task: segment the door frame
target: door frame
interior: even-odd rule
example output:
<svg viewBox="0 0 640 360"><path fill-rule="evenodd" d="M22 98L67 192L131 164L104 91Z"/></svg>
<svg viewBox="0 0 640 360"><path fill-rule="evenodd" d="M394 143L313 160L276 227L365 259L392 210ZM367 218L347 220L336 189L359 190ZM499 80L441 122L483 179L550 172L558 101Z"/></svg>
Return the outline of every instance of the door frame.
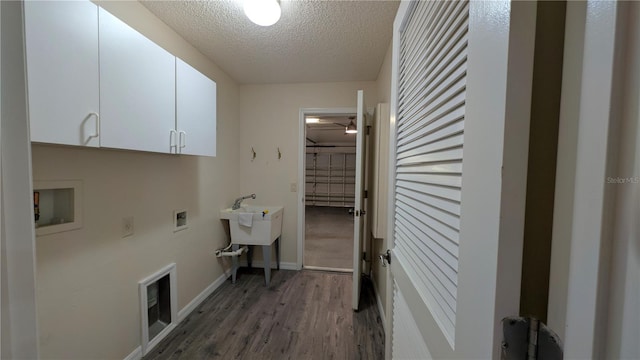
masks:
<svg viewBox="0 0 640 360"><path fill-rule="evenodd" d="M615 282L611 280L612 262L611 254L617 232L615 214L620 218L632 218L632 214L621 212L620 203L616 204L616 183L607 183L607 179L618 174L618 151L624 152L619 143L621 135L618 128L623 122L623 110L624 60L627 4L618 2L589 1L585 2L568 2L559 135L549 294L549 309L548 324L563 341L565 358L608 358L616 349L610 348L607 324L615 310L609 308Z"/></svg>
<svg viewBox="0 0 640 360"><path fill-rule="evenodd" d="M299 113L299 125L298 176L297 186L298 210L297 235L297 255L296 266L297 270L303 270L303 265L305 238L305 204L304 200L305 194L305 185L306 181L305 177L306 161L306 124L305 119L307 116L354 115L358 112L356 107L338 107L334 108L300 108Z"/></svg>
<svg viewBox="0 0 640 360"><path fill-rule="evenodd" d="M2 320L1 324L2 344L1 355L12 358L24 358L35 359L39 358L39 345L36 293L36 243L33 210L33 202L31 148L29 127L25 53L24 45L23 2L19 1L0 2L2 25L2 83L1 98L2 147L5 151L0 151L1 218L0 227L0 243L2 250L1 263ZM9 156L7 148L12 152Z"/></svg>

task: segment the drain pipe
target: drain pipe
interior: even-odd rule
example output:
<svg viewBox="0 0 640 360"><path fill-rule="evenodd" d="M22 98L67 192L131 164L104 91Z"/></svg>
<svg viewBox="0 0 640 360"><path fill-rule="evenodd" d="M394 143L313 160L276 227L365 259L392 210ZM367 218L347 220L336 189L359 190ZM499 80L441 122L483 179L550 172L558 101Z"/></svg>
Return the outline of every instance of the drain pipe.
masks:
<svg viewBox="0 0 640 360"><path fill-rule="evenodd" d="M216 257L231 256L239 256L245 251L247 251L247 246L243 246L243 247L237 250L233 251L223 251L227 249L220 249L215 251L215 253Z"/></svg>

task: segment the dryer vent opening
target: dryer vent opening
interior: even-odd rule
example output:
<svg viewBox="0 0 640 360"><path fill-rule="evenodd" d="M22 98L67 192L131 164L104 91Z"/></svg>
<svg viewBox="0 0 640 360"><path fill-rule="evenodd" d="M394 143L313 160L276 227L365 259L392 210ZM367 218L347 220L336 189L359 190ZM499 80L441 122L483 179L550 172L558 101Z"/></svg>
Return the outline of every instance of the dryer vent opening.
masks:
<svg viewBox="0 0 640 360"><path fill-rule="evenodd" d="M143 354L147 353L169 333L176 325L178 321L177 316L177 293L175 264L171 264L143 280L139 282L140 291L142 330L142 346Z"/></svg>
<svg viewBox="0 0 640 360"><path fill-rule="evenodd" d="M154 338L165 328L172 322L171 313L171 300L170 293L171 289L170 282L170 276L168 274L148 286L147 287L147 307L148 321L149 341Z"/></svg>

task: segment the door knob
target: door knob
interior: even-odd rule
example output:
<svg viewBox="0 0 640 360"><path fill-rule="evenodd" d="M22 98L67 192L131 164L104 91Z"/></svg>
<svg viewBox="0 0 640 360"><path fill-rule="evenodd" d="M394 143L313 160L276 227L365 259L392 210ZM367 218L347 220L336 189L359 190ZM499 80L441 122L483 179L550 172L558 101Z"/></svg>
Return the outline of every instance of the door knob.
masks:
<svg viewBox="0 0 640 360"><path fill-rule="evenodd" d="M379 258L383 267L385 267L389 264L391 263L391 255L390 250L387 250L386 252L379 255Z"/></svg>

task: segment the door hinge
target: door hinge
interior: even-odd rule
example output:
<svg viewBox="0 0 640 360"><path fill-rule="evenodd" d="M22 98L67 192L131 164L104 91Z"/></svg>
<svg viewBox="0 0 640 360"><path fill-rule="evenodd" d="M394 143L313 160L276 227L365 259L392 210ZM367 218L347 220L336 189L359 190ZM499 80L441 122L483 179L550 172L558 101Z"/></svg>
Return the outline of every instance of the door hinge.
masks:
<svg viewBox="0 0 640 360"><path fill-rule="evenodd" d="M364 193L364 198L367 199L368 199L368 190L365 190Z"/></svg>
<svg viewBox="0 0 640 360"><path fill-rule="evenodd" d="M534 360L538 359L559 360L563 360L563 351L561 341L557 335L543 323L536 319L531 317L526 318L514 316L512 317L507 317L502 320L503 328L503 335L501 360L514 360L519 359Z"/></svg>
<svg viewBox="0 0 640 360"><path fill-rule="evenodd" d="M367 260L366 251L362 252L362 260L366 261Z"/></svg>
<svg viewBox="0 0 640 360"><path fill-rule="evenodd" d="M366 126L366 135L370 135L371 126Z"/></svg>

